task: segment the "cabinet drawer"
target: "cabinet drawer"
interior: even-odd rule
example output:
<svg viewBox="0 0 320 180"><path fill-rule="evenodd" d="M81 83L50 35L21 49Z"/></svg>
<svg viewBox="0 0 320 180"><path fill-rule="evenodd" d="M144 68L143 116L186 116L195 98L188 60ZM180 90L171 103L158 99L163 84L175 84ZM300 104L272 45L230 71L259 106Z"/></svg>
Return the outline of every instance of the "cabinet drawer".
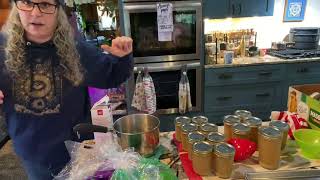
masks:
<svg viewBox="0 0 320 180"><path fill-rule="evenodd" d="M288 64L287 67L287 74L288 80L293 80L295 81L301 79L315 78L319 78L320 76L320 62L310 62L308 63L300 63Z"/></svg>
<svg viewBox="0 0 320 180"><path fill-rule="evenodd" d="M267 82L280 81L282 76L284 73L284 69L282 65L261 65L257 66L238 67L226 68L209 68L205 69L205 86L211 86L230 85L237 84L252 83Z"/></svg>
<svg viewBox="0 0 320 180"><path fill-rule="evenodd" d="M205 87L204 104L204 110L207 112L217 111L221 111L227 109L241 109L241 106L269 108L272 106L278 106L281 102L280 100L276 100L277 97L281 97L281 89L279 85L274 83L264 84L265 85L258 86L254 84L250 85L235 86L213 87Z"/></svg>

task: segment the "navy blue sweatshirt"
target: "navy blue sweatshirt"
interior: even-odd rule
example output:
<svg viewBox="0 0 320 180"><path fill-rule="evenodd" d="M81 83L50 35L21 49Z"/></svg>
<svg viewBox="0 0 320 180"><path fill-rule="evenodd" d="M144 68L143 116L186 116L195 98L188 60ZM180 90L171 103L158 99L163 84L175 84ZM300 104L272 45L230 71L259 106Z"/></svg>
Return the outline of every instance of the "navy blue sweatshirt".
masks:
<svg viewBox="0 0 320 180"><path fill-rule="evenodd" d="M80 55L80 59L84 72L84 80L82 84L76 87L71 84L67 79L63 77L63 73L58 56L56 54L56 49L53 43L49 42L41 44L27 43L25 51L28 64L30 68L25 71L25 76L18 80L11 78L8 74L4 65L5 56L3 47L5 39L0 33L0 90L2 90L5 96L4 103L1 108L5 111L8 131L13 143L16 152L21 159L27 161L32 161L52 167L64 164L69 161L69 156L64 144L65 140L74 139L75 136L72 131L72 127L79 123L88 121L89 105L87 87L107 88L116 87L127 80L132 73L133 65L132 54L119 58L109 54L105 54L100 50L93 46L89 45L82 41L77 41L77 49Z"/></svg>

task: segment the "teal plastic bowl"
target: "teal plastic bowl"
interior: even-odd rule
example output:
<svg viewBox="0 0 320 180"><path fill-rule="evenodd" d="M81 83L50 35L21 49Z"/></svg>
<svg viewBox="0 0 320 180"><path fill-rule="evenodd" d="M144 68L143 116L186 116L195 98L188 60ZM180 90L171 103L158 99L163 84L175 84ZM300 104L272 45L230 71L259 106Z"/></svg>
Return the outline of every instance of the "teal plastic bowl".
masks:
<svg viewBox="0 0 320 180"><path fill-rule="evenodd" d="M301 150L303 156L310 159L320 159L320 131L311 129L301 129L294 131L294 136L297 143Z"/></svg>

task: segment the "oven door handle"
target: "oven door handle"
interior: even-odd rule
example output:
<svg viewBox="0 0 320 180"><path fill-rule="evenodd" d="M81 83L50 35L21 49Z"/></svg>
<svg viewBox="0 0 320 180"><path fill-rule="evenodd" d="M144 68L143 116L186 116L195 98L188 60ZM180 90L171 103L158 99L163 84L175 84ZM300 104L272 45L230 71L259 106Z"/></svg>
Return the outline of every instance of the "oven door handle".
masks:
<svg viewBox="0 0 320 180"><path fill-rule="evenodd" d="M187 69L195 69L200 67L200 62L195 62L197 63L182 64L170 65L170 63L166 63L163 65L153 65L139 66L135 66L134 68L134 72L143 71L144 68L147 68L149 72L155 72L170 71L181 70L183 66L187 66Z"/></svg>
<svg viewBox="0 0 320 180"><path fill-rule="evenodd" d="M126 10L141 11L142 9L145 13L145 10L155 10L157 7L157 3L162 3L160 2L143 2L143 4L140 2L136 2L134 3L124 3L123 7L125 11ZM178 8L185 8L187 7L191 9L194 8L201 8L201 2L197 1L184 1L182 2L176 1L172 2L171 2L173 6L173 9Z"/></svg>

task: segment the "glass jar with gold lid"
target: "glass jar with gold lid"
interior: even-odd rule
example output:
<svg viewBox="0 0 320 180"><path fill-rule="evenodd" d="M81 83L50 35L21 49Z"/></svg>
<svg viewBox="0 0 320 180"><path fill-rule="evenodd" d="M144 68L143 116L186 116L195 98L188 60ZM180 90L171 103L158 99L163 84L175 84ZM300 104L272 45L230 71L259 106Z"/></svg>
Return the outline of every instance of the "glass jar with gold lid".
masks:
<svg viewBox="0 0 320 180"><path fill-rule="evenodd" d="M207 142L201 141L203 142L198 142L193 145L193 149L192 162L193 169L198 175L203 176L207 176L211 174L212 174L212 165L213 157L212 159L213 153L213 146Z"/></svg>
<svg viewBox="0 0 320 180"><path fill-rule="evenodd" d="M281 150L283 150L285 148L287 140L288 133L289 129L289 125L285 122L277 120L274 120L270 122L269 125L269 126L274 127L278 129L282 132L283 136L282 139Z"/></svg>
<svg viewBox="0 0 320 180"><path fill-rule="evenodd" d="M227 141L232 138L232 128L233 124L238 123L240 123L240 117L236 115L227 115L225 116L224 117L224 121L223 119L224 125L224 130L225 140Z"/></svg>
<svg viewBox="0 0 320 180"><path fill-rule="evenodd" d="M196 124L200 127L202 124L207 123L208 123L208 118L204 116L194 116L192 119L192 123Z"/></svg>
<svg viewBox="0 0 320 180"><path fill-rule="evenodd" d="M205 141L206 137L205 135L200 132L192 132L188 134L188 143L187 147L188 151L188 156L191 161L192 159L193 150L192 147L193 149L193 144L197 142Z"/></svg>
<svg viewBox="0 0 320 180"><path fill-rule="evenodd" d="M181 140L181 128L182 124L189 123L191 122L191 118L184 116L178 116L180 117L176 117L175 120L175 128L176 140L180 142Z"/></svg>
<svg viewBox="0 0 320 180"><path fill-rule="evenodd" d="M221 178L229 178L231 175L233 168L233 164L234 160L235 150L233 146L229 144L225 143L220 143L215 146L214 151L213 163L214 171L217 176Z"/></svg>
<svg viewBox="0 0 320 180"><path fill-rule="evenodd" d="M272 127L265 127L263 126L259 128L258 138L259 164L263 167L270 170L274 170L279 168L281 149L282 133L279 129Z"/></svg>
<svg viewBox="0 0 320 180"><path fill-rule="evenodd" d="M213 132L217 132L218 130L218 126L212 123L205 123L200 126L200 131L207 136L209 133Z"/></svg>
<svg viewBox="0 0 320 180"><path fill-rule="evenodd" d="M245 139L249 139L250 128L247 124L241 123L237 123L232 126L233 131L232 138L238 138Z"/></svg>
<svg viewBox="0 0 320 180"><path fill-rule="evenodd" d="M236 110L234 114L240 117L241 122L244 122L246 118L253 116L251 115L253 114L249 111L247 110Z"/></svg>
<svg viewBox="0 0 320 180"><path fill-rule="evenodd" d="M225 139L224 135L218 132L212 132L208 134L207 139L207 140L210 144L215 145L217 144L225 141Z"/></svg>
<svg viewBox="0 0 320 180"><path fill-rule="evenodd" d="M258 130L259 128L262 124L262 120L261 119L257 117L252 116L250 117L249 117L245 119L245 123L250 127L249 139L254 142L257 143L258 143Z"/></svg>
<svg viewBox="0 0 320 180"><path fill-rule="evenodd" d="M198 130L198 126L196 124L190 123L186 123L188 124L183 124L181 128L182 130L181 137L182 149L186 151L188 150L187 148L188 138L188 134L192 132L194 132Z"/></svg>

